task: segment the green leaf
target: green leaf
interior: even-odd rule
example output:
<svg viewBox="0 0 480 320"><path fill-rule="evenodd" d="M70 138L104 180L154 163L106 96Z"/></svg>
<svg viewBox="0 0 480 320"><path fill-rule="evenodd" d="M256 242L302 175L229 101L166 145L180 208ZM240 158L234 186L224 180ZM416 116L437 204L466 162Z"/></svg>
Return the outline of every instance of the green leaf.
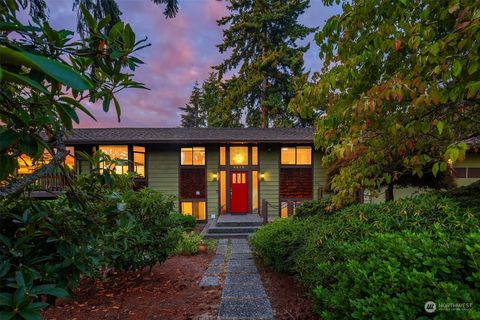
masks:
<svg viewBox="0 0 480 320"><path fill-rule="evenodd" d="M109 56L110 58L115 60L119 58L120 58L125 55L124 53L116 49L114 49L110 54Z"/></svg>
<svg viewBox="0 0 480 320"><path fill-rule="evenodd" d="M437 56L439 52L440 48L439 49L439 45L438 43L434 43L430 48L430 53L435 56Z"/></svg>
<svg viewBox="0 0 480 320"><path fill-rule="evenodd" d="M80 103L76 100L70 97L66 96L63 96L58 99L61 101L63 101L75 106L76 107L93 119L96 121L96 119L91 112Z"/></svg>
<svg viewBox="0 0 480 320"><path fill-rule="evenodd" d="M73 108L66 104L60 103L59 102L59 106L68 114L70 118L78 124L80 123L79 118L76 112Z"/></svg>
<svg viewBox="0 0 480 320"><path fill-rule="evenodd" d="M459 60L455 60L453 64L453 76L458 77L460 74L462 70L462 65L460 61Z"/></svg>
<svg viewBox="0 0 480 320"><path fill-rule="evenodd" d="M113 98L114 102L117 116L118 123L119 122L121 121L120 116L121 118L121 108L118 101L114 96Z"/></svg>
<svg viewBox="0 0 480 320"><path fill-rule="evenodd" d="M16 314L12 311L0 311L0 319L4 320L8 320L12 319L15 315Z"/></svg>
<svg viewBox="0 0 480 320"><path fill-rule="evenodd" d="M439 170L439 163L438 162L434 163L434 164L432 168L432 172L435 177L436 177Z"/></svg>
<svg viewBox="0 0 480 320"><path fill-rule="evenodd" d="M442 134L445 124L443 121L438 121L436 125L438 131L440 135Z"/></svg>
<svg viewBox="0 0 480 320"><path fill-rule="evenodd" d="M50 94L48 90L42 85L35 81L27 77L4 70L3 72L5 80L29 87L37 90L41 92L46 94Z"/></svg>
<svg viewBox="0 0 480 320"><path fill-rule="evenodd" d="M103 106L103 110L104 112L108 112L110 104L111 98L111 96L110 95L106 95L104 98L102 106Z"/></svg>
<svg viewBox="0 0 480 320"><path fill-rule="evenodd" d="M0 152L3 151L14 144L18 142L19 138L19 136L14 130L10 129L6 129L0 132Z"/></svg>
<svg viewBox="0 0 480 320"><path fill-rule="evenodd" d="M19 287L23 287L23 288L25 287L25 283L24 278L22 272L18 271L15 272L15 277L16 283L17 283Z"/></svg>
<svg viewBox="0 0 480 320"><path fill-rule="evenodd" d="M12 294L8 293L6 293L2 292L1 294L0 292L0 306L11 306L13 302L12 301Z"/></svg>
<svg viewBox="0 0 480 320"><path fill-rule="evenodd" d="M87 10L83 4L81 4L80 7L80 9L84 18L85 21L90 30L95 31L97 25L95 20L88 10Z"/></svg>
<svg viewBox="0 0 480 320"><path fill-rule="evenodd" d="M25 309L23 311L22 309L19 313L24 319L29 320L42 320L41 314L38 311Z"/></svg>
<svg viewBox="0 0 480 320"><path fill-rule="evenodd" d="M16 168L17 162L10 155L4 154L0 154L0 180L3 180L9 176L7 175L13 174Z"/></svg>
<svg viewBox="0 0 480 320"><path fill-rule="evenodd" d="M0 264L0 278L5 276L9 271L11 266L10 261L6 260L1 263Z"/></svg>
<svg viewBox="0 0 480 320"><path fill-rule="evenodd" d="M29 135L25 135L20 142L19 147L22 152L32 158L36 156L39 149L39 147L37 141L30 136Z"/></svg>
<svg viewBox="0 0 480 320"><path fill-rule="evenodd" d="M60 119L65 127L69 130L71 130L73 127L72 123L72 119L68 113L59 105L61 104L56 104L55 107L60 118Z"/></svg>
<svg viewBox="0 0 480 320"><path fill-rule="evenodd" d="M128 49L133 49L133 48L135 44L135 35L129 23L125 27L123 37L124 37L125 45Z"/></svg>

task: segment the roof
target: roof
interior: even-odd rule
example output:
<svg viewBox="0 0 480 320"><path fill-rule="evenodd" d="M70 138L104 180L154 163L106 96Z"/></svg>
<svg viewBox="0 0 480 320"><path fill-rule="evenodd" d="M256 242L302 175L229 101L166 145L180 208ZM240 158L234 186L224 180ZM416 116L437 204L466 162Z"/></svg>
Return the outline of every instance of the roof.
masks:
<svg viewBox="0 0 480 320"><path fill-rule="evenodd" d="M193 143L197 142L202 143L246 142L297 143L313 143L313 128L269 128L265 129L259 128L78 128L73 130L68 136L66 140L67 144L88 144L117 143Z"/></svg>

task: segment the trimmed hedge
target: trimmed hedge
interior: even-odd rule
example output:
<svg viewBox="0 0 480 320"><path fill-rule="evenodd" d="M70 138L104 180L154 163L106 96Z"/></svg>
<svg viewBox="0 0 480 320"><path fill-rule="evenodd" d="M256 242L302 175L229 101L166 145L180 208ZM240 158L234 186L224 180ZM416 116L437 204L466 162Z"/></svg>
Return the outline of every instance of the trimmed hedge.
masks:
<svg viewBox="0 0 480 320"><path fill-rule="evenodd" d="M423 304L427 301L466 303L480 301L479 238L480 214L478 210L461 207L457 201L440 194L429 193L414 198L399 200L391 203L354 205L332 214L320 214L301 219L283 219L263 227L253 235L252 242L255 251L267 265L278 271L284 271L295 274L311 290L315 304L315 309L324 319L368 319L375 318L384 319L413 318L426 316ZM474 317L479 315L473 310L435 314L441 318Z"/></svg>

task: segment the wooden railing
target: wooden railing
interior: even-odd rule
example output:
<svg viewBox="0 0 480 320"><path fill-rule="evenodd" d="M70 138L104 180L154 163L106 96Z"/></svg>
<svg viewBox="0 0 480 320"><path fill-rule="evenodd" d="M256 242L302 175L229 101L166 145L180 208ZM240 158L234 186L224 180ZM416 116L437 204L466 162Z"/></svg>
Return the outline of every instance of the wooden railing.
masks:
<svg viewBox="0 0 480 320"><path fill-rule="evenodd" d="M65 177L63 174L57 173L53 173L42 177L36 180L33 184L34 187L35 185L35 189L52 192L57 192L62 191L65 187ZM21 176L25 176L23 175L18 175Z"/></svg>

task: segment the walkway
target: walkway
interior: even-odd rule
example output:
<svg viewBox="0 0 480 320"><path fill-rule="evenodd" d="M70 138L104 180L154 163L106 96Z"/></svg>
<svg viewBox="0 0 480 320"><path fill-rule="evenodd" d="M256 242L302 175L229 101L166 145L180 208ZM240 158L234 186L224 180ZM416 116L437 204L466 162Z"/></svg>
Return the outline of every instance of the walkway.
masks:
<svg viewBox="0 0 480 320"><path fill-rule="evenodd" d="M224 275L224 284L219 312L219 319L273 319L273 312L270 303L254 261L250 246L246 239L223 239L218 241L217 254L212 261L203 278L200 284L201 286L216 285L220 283L221 276Z"/></svg>

